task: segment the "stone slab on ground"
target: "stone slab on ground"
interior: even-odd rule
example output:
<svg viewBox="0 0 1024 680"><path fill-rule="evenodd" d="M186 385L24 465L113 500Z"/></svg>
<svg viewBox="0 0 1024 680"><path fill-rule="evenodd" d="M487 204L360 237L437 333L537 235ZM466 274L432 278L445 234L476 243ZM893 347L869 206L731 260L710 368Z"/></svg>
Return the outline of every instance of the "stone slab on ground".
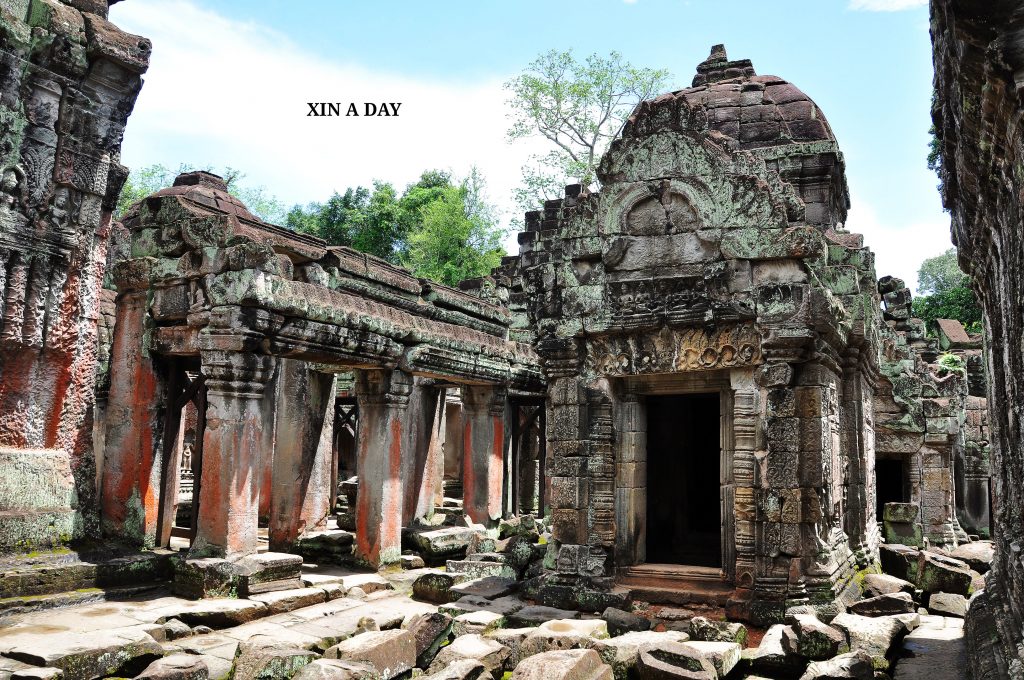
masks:
<svg viewBox="0 0 1024 680"><path fill-rule="evenodd" d="M709 660L715 668L720 678L728 675L740 662L742 649L736 642L689 641L681 643L695 650Z"/></svg>
<svg viewBox="0 0 1024 680"><path fill-rule="evenodd" d="M210 676L208 666L201 656L185 654L173 654L158 659L151 663L137 678L148 680L207 680Z"/></svg>
<svg viewBox="0 0 1024 680"><path fill-rule="evenodd" d="M67 632L56 635L48 635L44 633L17 633L3 638L1 652L4 656L35 666L60 668L67 680L89 680L95 677L114 675L127 668L136 668L134 673L140 672L152 661L163 654L162 648L148 632L149 626L140 625L134 627L84 632Z"/></svg>
<svg viewBox="0 0 1024 680"><path fill-rule="evenodd" d="M510 649L494 640L477 635L467 635L457 638L450 644L439 651L427 672L436 674L449 665L463 659L474 659L482 663L489 674L496 678L500 676L506 661L512 653Z"/></svg>
<svg viewBox="0 0 1024 680"><path fill-rule="evenodd" d="M961 618L965 618L968 608L968 600L963 596L958 594L942 593L932 593L928 600L928 612L933 615Z"/></svg>
<svg viewBox="0 0 1024 680"><path fill-rule="evenodd" d="M887 594L903 592L913 595L915 590L914 584L909 581L887 574L868 574L864 576L863 587L863 594L865 598L869 598Z"/></svg>
<svg viewBox="0 0 1024 680"><path fill-rule="evenodd" d="M492 576L488 576L471 580L452 586L449 592L457 597L471 595L488 599L497 599L511 594L518 589L518 583L515 579Z"/></svg>
<svg viewBox="0 0 1024 680"><path fill-rule="evenodd" d="M859 680L873 680L874 674L871 655L859 650L836 656L831 659L811 663L799 680L834 680L838 679Z"/></svg>
<svg viewBox="0 0 1024 680"><path fill-rule="evenodd" d="M963 561L972 569L984 575L990 569L994 556L994 544L990 541L974 541L974 542L962 544L953 549L948 551L949 555L954 558Z"/></svg>
<svg viewBox="0 0 1024 680"><path fill-rule="evenodd" d="M411 632L401 629L362 633L342 642L327 650L323 656L346 661L370 664L379 672L384 680L390 680L407 672L416 665L416 648L415 639Z"/></svg>
<svg viewBox="0 0 1024 680"><path fill-rule="evenodd" d="M317 659L303 667L293 676L293 680L379 680L380 676L376 669L367 664L348 662L335 659Z"/></svg>
<svg viewBox="0 0 1024 680"><path fill-rule="evenodd" d="M902 644L903 656L896 665L894 680L961 680L968 677L968 669L963 634L963 621L959 619L927 615L921 617L921 625L904 639Z"/></svg>
<svg viewBox="0 0 1024 680"><path fill-rule="evenodd" d="M670 642L681 643L689 641L689 634L679 631L635 631L607 639L595 640L592 647L601 657L604 662L612 666L615 680L625 680L632 677L638 661L640 648L649 645L656 645Z"/></svg>
<svg viewBox="0 0 1024 680"><path fill-rule="evenodd" d="M580 618L579 612L538 605L532 605L523 608L508 617L508 625L512 627L519 627L538 626L545 622L555 620Z"/></svg>
<svg viewBox="0 0 1024 680"><path fill-rule="evenodd" d="M850 645L850 651L864 651L871 656L874 668L880 670L888 670L894 651L893 647L898 637L906 632L907 628L903 621L896 616L867 617L848 613L838 615L831 624L845 633Z"/></svg>
<svg viewBox="0 0 1024 680"><path fill-rule="evenodd" d="M244 642L240 643L234 665L233 680L263 680L267 678L289 678L301 668L319 657L315 652L266 635L257 635Z"/></svg>
<svg viewBox="0 0 1024 680"><path fill-rule="evenodd" d="M422 676L419 680L480 680L481 678L490 677L482 663L474 659L463 659L452 663L445 668L435 673L428 676Z"/></svg>
<svg viewBox="0 0 1024 680"><path fill-rule="evenodd" d="M717 680L718 675L711 661L699 652L683 643L664 643L655 645L649 645L640 649L637 665L637 675L642 680L656 680L674 678L688 678L692 680Z"/></svg>
<svg viewBox="0 0 1024 680"><path fill-rule="evenodd" d="M598 654L592 650L578 649L545 652L526 659L519 664L511 676L512 680L612 680L613 674L610 666L602 662Z"/></svg>
<svg viewBox="0 0 1024 680"><path fill-rule="evenodd" d="M488 611L507 616L516 613L525 607L526 603L512 595L491 600L478 596L468 595L462 597L455 601L438 607L438 611L455 616L474 611Z"/></svg>
<svg viewBox="0 0 1024 680"><path fill-rule="evenodd" d="M894 592L880 595L862 600L849 605L849 612L864 616L882 616L916 612L917 606L910 594L903 592Z"/></svg>
<svg viewBox="0 0 1024 680"><path fill-rule="evenodd" d="M328 599L324 589L313 587L303 588L275 591L251 596L250 600L263 603L270 614L276 614L286 612L324 602Z"/></svg>

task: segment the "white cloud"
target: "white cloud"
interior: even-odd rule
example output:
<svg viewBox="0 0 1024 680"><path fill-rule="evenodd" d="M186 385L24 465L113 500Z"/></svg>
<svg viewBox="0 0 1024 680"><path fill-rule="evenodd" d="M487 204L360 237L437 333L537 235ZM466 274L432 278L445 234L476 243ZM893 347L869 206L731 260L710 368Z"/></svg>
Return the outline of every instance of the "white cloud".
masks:
<svg viewBox="0 0 1024 680"><path fill-rule="evenodd" d="M857 10L883 12L899 11L909 9L926 6L929 0L850 0L848 8L852 10Z"/></svg>
<svg viewBox="0 0 1024 680"><path fill-rule="evenodd" d="M247 183L264 186L288 204L327 199L331 192L381 179L393 182L400 190L426 169L449 169L461 177L475 163L488 181L490 195L508 219L514 213L510 197L531 144L510 145L504 140L507 124L501 81L466 83L432 81L376 71L359 64L330 62L302 50L285 37L257 25L237 22L195 6L187 0L142 0L114 5L111 19L125 30L151 38L154 45L151 67L125 136L122 161L131 168L160 162L174 169L181 162L244 170ZM398 117L307 117L307 102L341 102L402 102ZM513 237L507 247L516 248Z"/></svg>
<svg viewBox="0 0 1024 680"><path fill-rule="evenodd" d="M906 225L899 226L886 223L880 219L875 209L868 202L858 201L855 193L846 225L846 230L864 235L864 244L875 253L877 277L889 275L903 279L907 286L916 293L918 271L923 260L943 253L951 247L949 217L943 213Z"/></svg>

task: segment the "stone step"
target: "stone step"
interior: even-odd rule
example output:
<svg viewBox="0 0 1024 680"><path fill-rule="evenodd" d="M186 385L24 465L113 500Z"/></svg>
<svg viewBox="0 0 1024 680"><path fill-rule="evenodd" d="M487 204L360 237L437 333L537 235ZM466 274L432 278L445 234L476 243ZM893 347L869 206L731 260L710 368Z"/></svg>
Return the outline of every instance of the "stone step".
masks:
<svg viewBox="0 0 1024 680"><path fill-rule="evenodd" d="M656 604L670 604L685 605L694 604L723 607L735 589L730 584L722 582L719 569L698 567L685 567L678 565L666 565L644 564L629 568L625 575L617 579L617 585L629 590L633 599Z"/></svg>
<svg viewBox="0 0 1024 680"><path fill-rule="evenodd" d="M342 529L335 529L325 531L311 532L301 536L294 550L306 560L315 563L352 564L355 558L353 553L354 533Z"/></svg>
<svg viewBox="0 0 1024 680"><path fill-rule="evenodd" d="M171 558L175 553L163 549L151 552L135 553L111 557L97 557L87 552L61 551L20 558L21 563L0 566L0 600L25 597L67 593L80 590L121 588L168 580L172 574ZM5 607L0 602L0 610Z"/></svg>
<svg viewBox="0 0 1024 680"><path fill-rule="evenodd" d="M65 592L11 597L0 599L0 626L6 617L39 611L62 608L98 602L118 601L133 597L155 593L169 587L169 580L150 584L113 588L83 588Z"/></svg>

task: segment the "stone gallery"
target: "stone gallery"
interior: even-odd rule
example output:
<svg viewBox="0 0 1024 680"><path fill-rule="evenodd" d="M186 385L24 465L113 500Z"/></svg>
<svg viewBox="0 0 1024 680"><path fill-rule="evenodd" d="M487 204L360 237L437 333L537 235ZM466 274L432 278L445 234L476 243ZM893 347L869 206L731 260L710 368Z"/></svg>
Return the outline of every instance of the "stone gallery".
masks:
<svg viewBox="0 0 1024 680"><path fill-rule="evenodd" d="M798 87L714 46L688 87L640 103L600 164L598 193L577 185L526 218L519 251L488 276L445 287L366 254L264 222L210 172L188 172L112 219L128 170L119 163L121 139L150 60L151 43L109 24L107 0L0 0L0 678L479 678L911 677L914 644L958 638L965 614L975 678L1021 677L1020 432L1019 218L1016 203L1019 106L1010 12L933 0L938 125L945 150L944 186L960 250L987 311L985 339L946 319L932 330L913 316L905 282L879 272L862 237L843 228L850 203L843 154L822 110ZM988 111L979 126L969 108Z"/></svg>

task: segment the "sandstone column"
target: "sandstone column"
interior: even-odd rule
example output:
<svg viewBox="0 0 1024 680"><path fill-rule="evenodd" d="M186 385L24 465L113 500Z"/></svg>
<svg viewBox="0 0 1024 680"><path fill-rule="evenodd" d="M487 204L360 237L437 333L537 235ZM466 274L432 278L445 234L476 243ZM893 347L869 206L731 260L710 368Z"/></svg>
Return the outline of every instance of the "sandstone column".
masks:
<svg viewBox="0 0 1024 680"><path fill-rule="evenodd" d="M401 553L401 534L404 499L402 484L402 460L406 434L409 400L413 377L397 369L391 370L361 370L356 372L356 389L359 407L359 426L357 460L359 483L356 507L356 555L362 561L374 567L397 562Z"/></svg>
<svg viewBox="0 0 1024 680"><path fill-rule="evenodd" d="M207 377L207 408L203 450L197 531L190 557L235 557L257 552L258 515L262 468L263 422L261 408L265 385L274 371L275 357L252 353L215 350L205 350L202 354L202 371Z"/></svg>
<svg viewBox="0 0 1024 680"><path fill-rule="evenodd" d="M503 387L487 386L465 386L462 390L464 414L464 452L468 457L464 463L463 489L464 511L475 523L492 524L501 518L504 476L504 461L506 440L505 429L507 405L506 391Z"/></svg>
<svg viewBox="0 0 1024 680"><path fill-rule="evenodd" d="M139 546L151 547L156 544L161 485L163 434L163 385L155 367L153 358L147 351L145 338L149 299L145 288L149 277L133 269L123 267L118 270L121 293L117 303L116 320L111 356L111 372L107 411L101 506L102 527L106 534Z"/></svg>
<svg viewBox="0 0 1024 680"><path fill-rule="evenodd" d="M442 484L444 469L445 420L445 388L417 388L420 397L418 417L414 418L417 429L412 435L413 443L413 455L407 458L413 463L406 490L404 521L408 523L415 518L428 518L432 516L435 508L442 502Z"/></svg>
<svg viewBox="0 0 1024 680"><path fill-rule="evenodd" d="M271 487L269 535L271 551L290 552L301 533L324 528L331 509L332 491L333 437L335 386L335 376L311 370L304 361L292 359L281 359L278 379L279 389L276 412L276 436ZM264 479L263 489L268 486Z"/></svg>

